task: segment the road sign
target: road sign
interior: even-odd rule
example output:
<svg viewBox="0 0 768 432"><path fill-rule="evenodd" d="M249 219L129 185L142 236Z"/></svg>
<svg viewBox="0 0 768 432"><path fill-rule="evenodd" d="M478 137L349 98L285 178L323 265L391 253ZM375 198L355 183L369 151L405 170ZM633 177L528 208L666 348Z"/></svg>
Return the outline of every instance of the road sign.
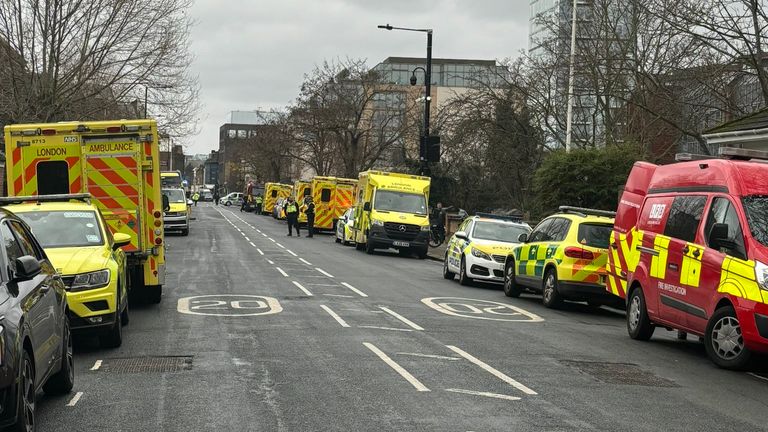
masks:
<svg viewBox="0 0 768 432"><path fill-rule="evenodd" d="M421 300L425 305L439 312L453 316L467 318L499 321L522 322L541 322L545 320L537 315L515 306L508 304L491 301L475 299L448 297L433 297L431 298L425 298Z"/></svg>
<svg viewBox="0 0 768 432"><path fill-rule="evenodd" d="M233 316L237 317L250 316L256 316L276 314L282 311L282 307L277 299L271 297L240 294L217 294L213 295L205 295L179 298L177 305L177 309L180 313L193 315L216 316Z"/></svg>

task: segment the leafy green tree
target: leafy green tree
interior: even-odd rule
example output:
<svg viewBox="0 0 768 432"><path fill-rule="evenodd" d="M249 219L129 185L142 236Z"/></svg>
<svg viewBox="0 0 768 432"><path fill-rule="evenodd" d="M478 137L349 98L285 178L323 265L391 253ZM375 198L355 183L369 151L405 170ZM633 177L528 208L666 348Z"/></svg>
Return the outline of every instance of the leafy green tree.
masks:
<svg viewBox="0 0 768 432"><path fill-rule="evenodd" d="M597 148L576 149L570 152L559 150L549 154L534 175L534 190L538 206L537 213L542 217L557 210L559 206L566 205L609 210L616 210L620 189L625 183L634 162L644 159L644 153L639 146L628 144Z"/></svg>

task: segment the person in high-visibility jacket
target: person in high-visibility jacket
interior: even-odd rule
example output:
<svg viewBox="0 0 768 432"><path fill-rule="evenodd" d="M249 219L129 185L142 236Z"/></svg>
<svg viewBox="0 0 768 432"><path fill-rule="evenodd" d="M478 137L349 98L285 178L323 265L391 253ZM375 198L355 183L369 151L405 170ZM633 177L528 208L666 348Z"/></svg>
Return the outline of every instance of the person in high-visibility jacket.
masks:
<svg viewBox="0 0 768 432"><path fill-rule="evenodd" d="M255 204L256 208L255 213L257 214L261 214L262 210L263 200L262 194L258 194L255 198Z"/></svg>
<svg viewBox="0 0 768 432"><path fill-rule="evenodd" d="M286 218L288 225L288 236L292 236L292 229L294 226L298 237L300 237L299 227L298 220L299 207L292 196L289 196L283 208L285 212Z"/></svg>
<svg viewBox="0 0 768 432"><path fill-rule="evenodd" d="M200 197L199 193L197 192L196 192L192 195L192 199L194 203L194 206L197 206L197 203Z"/></svg>

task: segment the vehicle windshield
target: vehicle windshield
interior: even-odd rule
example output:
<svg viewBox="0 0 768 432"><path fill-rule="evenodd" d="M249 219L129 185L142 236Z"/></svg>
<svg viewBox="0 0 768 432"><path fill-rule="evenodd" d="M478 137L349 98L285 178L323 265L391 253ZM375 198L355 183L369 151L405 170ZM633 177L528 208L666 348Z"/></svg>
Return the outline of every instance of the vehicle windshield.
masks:
<svg viewBox="0 0 768 432"><path fill-rule="evenodd" d="M528 227L499 222L479 221L475 223L472 235L473 239L485 240L512 243L517 243L519 235L524 233L527 234L531 231Z"/></svg>
<svg viewBox="0 0 768 432"><path fill-rule="evenodd" d="M425 215L427 212L426 201L424 195L386 190L377 190L373 207L377 211L389 211Z"/></svg>
<svg viewBox="0 0 768 432"><path fill-rule="evenodd" d="M36 211L32 212L20 212L16 215L26 222L43 247L49 248L104 245L104 241L97 217L94 211Z"/></svg>
<svg viewBox="0 0 768 432"><path fill-rule="evenodd" d="M162 189L162 194L168 197L170 203L186 203L186 197L184 191L179 189Z"/></svg>
<svg viewBox="0 0 768 432"><path fill-rule="evenodd" d="M578 240L580 244L587 246L598 248L607 249L609 246L613 226L608 224L595 224L583 223L579 225L578 234Z"/></svg>
<svg viewBox="0 0 768 432"><path fill-rule="evenodd" d="M177 173L172 175L167 175L161 176L161 186L168 187L177 187L181 188L182 184L181 178Z"/></svg>
<svg viewBox="0 0 768 432"><path fill-rule="evenodd" d="M742 202L744 207L748 225L752 236L759 242L765 246L768 246L768 195L753 195L743 197Z"/></svg>

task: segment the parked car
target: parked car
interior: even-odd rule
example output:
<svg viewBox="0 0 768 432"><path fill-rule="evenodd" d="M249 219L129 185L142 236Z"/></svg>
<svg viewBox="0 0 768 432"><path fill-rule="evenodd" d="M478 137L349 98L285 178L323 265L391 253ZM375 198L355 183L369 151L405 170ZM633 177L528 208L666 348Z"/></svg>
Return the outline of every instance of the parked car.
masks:
<svg viewBox="0 0 768 432"><path fill-rule="evenodd" d="M504 282L504 263L508 254L518 244L520 236L531 232L530 226L517 218L485 214L481 214L466 219L461 223L457 231L449 241L444 258L443 273L444 278L452 280L458 273L460 285L468 285L474 280L480 280L492 282Z"/></svg>
<svg viewBox="0 0 768 432"><path fill-rule="evenodd" d="M2 339L2 360L0 364L0 391L2 395L2 411L0 415L0 428L23 431L34 431L35 425L37 392L41 389L48 394L62 394L70 392L74 383L74 363L66 292L64 283L49 259L45 251L26 224L8 210L0 209L0 235L3 245L0 255L0 274L5 282L0 287L0 315L3 319L0 335Z"/></svg>
<svg viewBox="0 0 768 432"><path fill-rule="evenodd" d="M200 193L200 200L203 201L209 202L213 202L213 195L211 191L207 189L202 189L198 192Z"/></svg>
<svg viewBox="0 0 768 432"><path fill-rule="evenodd" d="M190 202L186 197L183 189L162 189L163 196L167 197L167 209L164 209L163 217L164 231L172 231L176 230L180 231L182 235L186 236L189 232L191 211Z"/></svg>
<svg viewBox="0 0 768 432"><path fill-rule="evenodd" d="M32 202L12 205L5 207L29 225L61 277L67 290L68 315L72 332L97 334L103 347L116 348L122 344L122 327L129 321L126 255L120 247L130 244L130 235L119 233L111 234L98 208L93 203L73 200L62 202ZM68 228L61 230L62 225Z"/></svg>
<svg viewBox="0 0 768 432"><path fill-rule="evenodd" d="M336 222L336 243L341 243L344 245L351 245L354 241L354 234L352 231L352 227L354 223L354 208L349 208L344 213L340 219Z"/></svg>
<svg viewBox="0 0 768 432"><path fill-rule="evenodd" d="M243 202L243 193L239 192L232 192L221 199L219 202L226 206L230 206L234 205L237 206L241 206Z"/></svg>
<svg viewBox="0 0 768 432"><path fill-rule="evenodd" d="M525 289L541 293L544 306L556 309L564 300L573 301L584 301L593 306L607 305L623 307L623 302L606 290L606 265L608 258L608 250L614 219L614 212L563 206L559 212L542 220L529 235L522 234L519 239L523 244L517 247L507 256L505 264L504 291L507 296L516 297Z"/></svg>

